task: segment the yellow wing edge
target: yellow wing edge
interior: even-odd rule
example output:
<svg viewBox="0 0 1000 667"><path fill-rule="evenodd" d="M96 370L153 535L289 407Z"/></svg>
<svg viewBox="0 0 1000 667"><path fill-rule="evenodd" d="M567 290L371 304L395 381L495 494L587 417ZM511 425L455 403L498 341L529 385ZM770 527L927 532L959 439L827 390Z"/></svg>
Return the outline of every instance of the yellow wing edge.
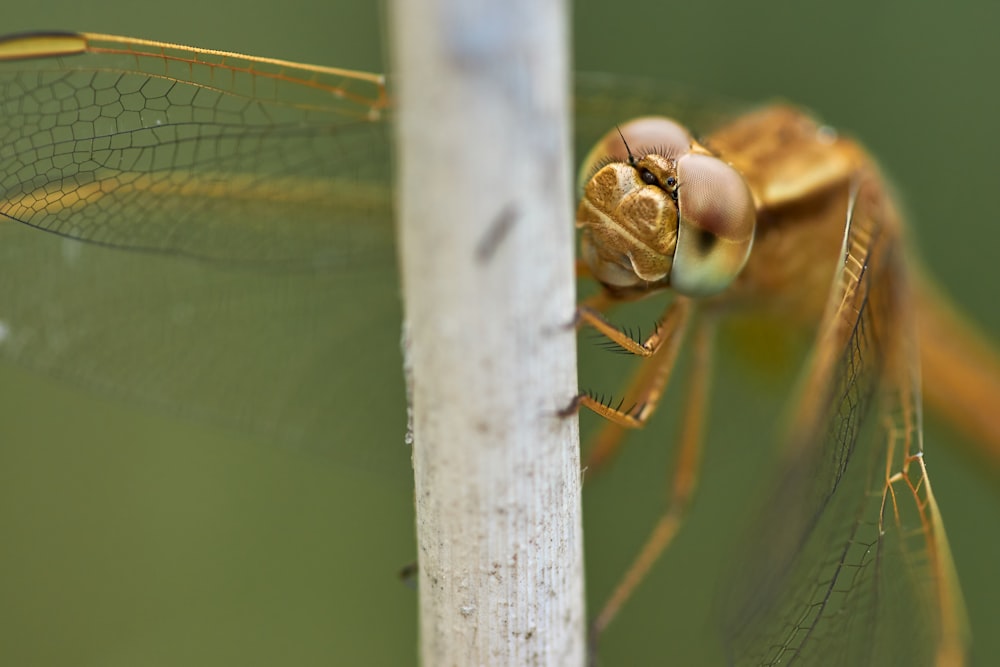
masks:
<svg viewBox="0 0 1000 667"><path fill-rule="evenodd" d="M124 55L224 68L233 71L240 71L327 91L335 96L350 99L368 105L374 114L390 106L385 75L355 70L299 63L280 59L247 55L235 52L187 46L181 44L97 33L39 32L9 35L0 38L0 63L22 60L59 57L89 54ZM346 89L349 83L372 86L370 93L358 94Z"/></svg>
<svg viewBox="0 0 1000 667"><path fill-rule="evenodd" d="M0 38L0 62L49 57L81 54L86 52L88 45L86 36L82 34L68 33L34 33L32 34L15 34Z"/></svg>
<svg viewBox="0 0 1000 667"><path fill-rule="evenodd" d="M920 478L924 488L925 499L922 513L930 524L932 532L932 542L930 546L938 579L936 583L939 603L942 610L940 631L941 639L935 659L935 664L939 667L954 667L967 664L967 652L972 638L965 603L942 517L933 492L923 456L919 456L917 460Z"/></svg>

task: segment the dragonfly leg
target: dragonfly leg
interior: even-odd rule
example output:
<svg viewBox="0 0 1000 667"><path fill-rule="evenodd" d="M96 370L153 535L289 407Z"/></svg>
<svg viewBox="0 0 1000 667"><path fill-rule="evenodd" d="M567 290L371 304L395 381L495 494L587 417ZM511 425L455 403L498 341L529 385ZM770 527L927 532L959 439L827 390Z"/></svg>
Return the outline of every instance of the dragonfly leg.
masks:
<svg viewBox="0 0 1000 667"><path fill-rule="evenodd" d="M692 306L691 299L678 296L670 305L661 321L651 335L641 342L637 341L606 320L600 312L610 305L608 297L600 294L577 307L577 325L588 324L626 351L642 357L652 357L662 348L667 341L671 341L676 337L682 337L684 325L686 325Z"/></svg>
<svg viewBox="0 0 1000 667"><path fill-rule="evenodd" d="M585 468L592 473L609 464L619 449L626 429L641 428L655 411L669 381L693 309L690 299L677 298L668 308L657 331L643 344L643 348L653 350L651 358L639 368L629 385L622 404L630 406L624 410L605 403L587 394L581 395L577 400L578 405L588 408L606 419L605 423L590 443ZM616 328L606 325L619 334Z"/></svg>
<svg viewBox="0 0 1000 667"><path fill-rule="evenodd" d="M714 323L710 320L701 320L695 334L693 362L679 445L676 455L670 494L665 509L640 551L591 625L591 647L595 646L599 637L649 572L657 560L669 546L679 530L686 515L697 484L700 467L705 416L711 370L711 355L714 336Z"/></svg>

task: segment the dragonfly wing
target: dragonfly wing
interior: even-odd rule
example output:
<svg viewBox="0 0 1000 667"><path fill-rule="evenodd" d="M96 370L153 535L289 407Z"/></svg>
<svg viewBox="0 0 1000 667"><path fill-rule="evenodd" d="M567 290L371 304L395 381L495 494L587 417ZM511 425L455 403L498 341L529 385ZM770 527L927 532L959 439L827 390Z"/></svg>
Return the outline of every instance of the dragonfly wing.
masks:
<svg viewBox="0 0 1000 667"><path fill-rule="evenodd" d="M918 360L897 214L879 179L874 176L858 180L845 238L844 261L836 277L799 400L782 465L748 545L723 593L725 642L733 665L799 664L808 665L963 664L962 607L944 532L923 461Z"/></svg>
<svg viewBox="0 0 1000 667"><path fill-rule="evenodd" d="M42 50L43 57L0 57L0 90L5 106L0 125L4 148L0 149L0 215L10 221L88 243L149 253L169 254L229 264L310 269L365 249L365 235L386 229L390 169L384 87L376 76L113 37L80 34L60 54ZM30 55L41 36L0 41L17 55L17 44Z"/></svg>
<svg viewBox="0 0 1000 667"><path fill-rule="evenodd" d="M390 139L381 77L120 38L68 35L0 40L0 214L0 358L207 421L243 426L268 438L319 443L331 450L362 441L368 421L384 421L384 403L403 404L403 395L384 379L400 374L398 282L396 278L390 191ZM369 459L373 448L353 447ZM405 425L399 408L399 443Z"/></svg>

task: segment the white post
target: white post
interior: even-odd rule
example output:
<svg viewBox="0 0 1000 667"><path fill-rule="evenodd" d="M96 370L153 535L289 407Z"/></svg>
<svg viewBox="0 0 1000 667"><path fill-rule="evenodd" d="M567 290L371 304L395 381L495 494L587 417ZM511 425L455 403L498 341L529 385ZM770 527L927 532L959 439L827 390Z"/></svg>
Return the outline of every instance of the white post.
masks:
<svg viewBox="0 0 1000 667"><path fill-rule="evenodd" d="M573 251L569 131L568 11L562 0L396 0L391 18L398 105L398 198L409 372L411 377L419 571L421 659L427 667L482 665L582 665L585 660L581 508L577 419L557 416L576 393Z"/></svg>

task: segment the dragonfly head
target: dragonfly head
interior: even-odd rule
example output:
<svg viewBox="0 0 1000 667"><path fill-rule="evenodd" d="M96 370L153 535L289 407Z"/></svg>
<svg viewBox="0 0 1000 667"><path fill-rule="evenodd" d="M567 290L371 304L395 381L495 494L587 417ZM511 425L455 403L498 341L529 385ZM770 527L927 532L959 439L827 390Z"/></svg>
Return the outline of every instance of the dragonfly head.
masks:
<svg viewBox="0 0 1000 667"><path fill-rule="evenodd" d="M670 287L685 296L704 297L723 291L735 279L747 261L754 236L755 210L752 196L741 174L700 145L678 124L666 118L639 118L609 132L590 153L582 166L583 194L577 214L577 227L582 228L581 253L594 276L606 286L617 289Z"/></svg>

